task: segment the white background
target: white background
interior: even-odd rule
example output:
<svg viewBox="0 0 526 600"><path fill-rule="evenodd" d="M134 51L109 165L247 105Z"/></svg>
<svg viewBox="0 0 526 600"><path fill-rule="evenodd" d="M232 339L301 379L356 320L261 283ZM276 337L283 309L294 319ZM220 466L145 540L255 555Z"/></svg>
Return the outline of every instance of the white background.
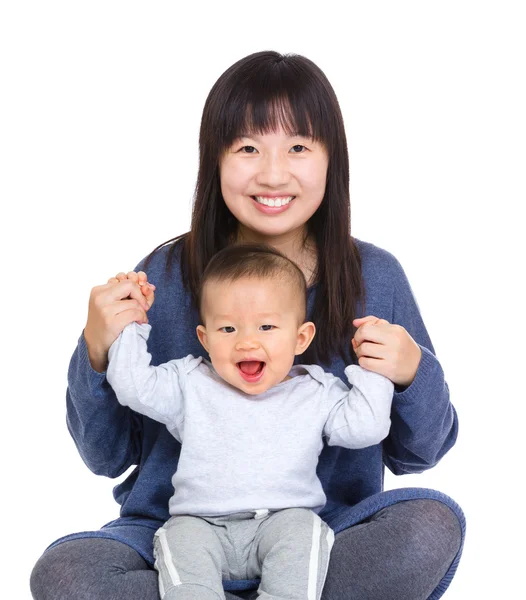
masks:
<svg viewBox="0 0 526 600"><path fill-rule="evenodd" d="M524 222L526 149L525 38L526 23L518 2L272 2L177 3L173 2L26 2L18 0L0 8L0 178L2 259L2 461L3 569L18 586L8 597L29 599L28 577L32 566L49 542L68 533L96 528L119 515L110 490L118 482L93 475L82 462L64 424L67 365L86 320L89 290L120 270L129 270L156 245L187 230L197 170L198 130L205 99L214 82L230 65L250 53L266 49L303 54L318 64L334 86L344 116L351 162L352 231L355 236L389 250L400 260L407 274L444 370L461 423L458 443L434 470L421 475L387 478L386 487L420 486L436 488L452 496L463 508L469 521L464 555L446 598L517 598L523 591L524 541L522 443L524 416Z"/></svg>

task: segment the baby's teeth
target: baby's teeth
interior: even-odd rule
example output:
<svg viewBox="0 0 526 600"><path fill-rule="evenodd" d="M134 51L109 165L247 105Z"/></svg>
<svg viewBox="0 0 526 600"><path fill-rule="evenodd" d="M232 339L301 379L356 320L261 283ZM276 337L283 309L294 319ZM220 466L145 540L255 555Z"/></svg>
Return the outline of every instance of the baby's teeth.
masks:
<svg viewBox="0 0 526 600"><path fill-rule="evenodd" d="M276 207L280 207L282 204L282 203L281 199L277 199L274 204Z"/></svg>

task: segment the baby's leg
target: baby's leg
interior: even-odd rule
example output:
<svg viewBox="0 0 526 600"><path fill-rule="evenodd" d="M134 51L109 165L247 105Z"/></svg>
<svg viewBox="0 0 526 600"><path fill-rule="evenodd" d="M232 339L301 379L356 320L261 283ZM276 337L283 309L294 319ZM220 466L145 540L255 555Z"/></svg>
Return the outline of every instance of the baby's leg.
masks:
<svg viewBox="0 0 526 600"><path fill-rule="evenodd" d="M320 517L310 510L298 508L283 509L272 515L262 523L255 537L253 549L249 558L249 567L252 575L260 568L261 582L259 588L259 599L282 598L304 600L319 600L326 577L331 549L334 542L334 533Z"/></svg>
<svg viewBox="0 0 526 600"><path fill-rule="evenodd" d="M189 516L178 516L172 518L154 534L154 547L155 567L159 573L159 592L162 600L225 600L222 583L223 568L226 564L226 558L221 544L212 526L202 519Z"/></svg>

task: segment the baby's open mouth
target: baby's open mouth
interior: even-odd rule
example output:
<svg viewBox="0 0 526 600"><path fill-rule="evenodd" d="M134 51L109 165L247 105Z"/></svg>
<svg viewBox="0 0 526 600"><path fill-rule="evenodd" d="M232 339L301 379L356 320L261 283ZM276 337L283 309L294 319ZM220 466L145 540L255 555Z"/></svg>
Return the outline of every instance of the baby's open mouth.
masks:
<svg viewBox="0 0 526 600"><path fill-rule="evenodd" d="M242 361L237 363L238 368L246 375L251 376L255 376L261 373L265 365L265 363L261 361Z"/></svg>

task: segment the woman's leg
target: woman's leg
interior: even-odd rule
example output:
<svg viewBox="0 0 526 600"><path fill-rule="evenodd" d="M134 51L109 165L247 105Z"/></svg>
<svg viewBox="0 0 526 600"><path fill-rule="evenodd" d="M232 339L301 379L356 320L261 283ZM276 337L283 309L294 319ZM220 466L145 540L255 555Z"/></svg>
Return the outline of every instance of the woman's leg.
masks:
<svg viewBox="0 0 526 600"><path fill-rule="evenodd" d="M418 499L400 502L381 510L365 521L336 534L322 600L427 600L446 572L458 552L461 541L461 531L457 516L447 506L436 500ZM47 550L35 565L31 578L31 589L34 600L140 600L159 600L157 573L133 549L116 541L97 538L87 538L65 542ZM257 590L234 593L225 592L227 600L257 598Z"/></svg>
<svg viewBox="0 0 526 600"><path fill-rule="evenodd" d="M44 553L36 564L32 572L30 582L32 597L37 600L159 600L158 581L158 574L137 552L127 545L114 540L99 538L84 538L67 541L51 548ZM226 592L226 600L238 600L238 597Z"/></svg>
<svg viewBox="0 0 526 600"><path fill-rule="evenodd" d="M102 598L116 600L127 598L131 600L159 600L158 585L158 575L135 550L125 544L114 540L101 538L84 538L64 542L45 551L36 564L31 574L30 585L34 600L98 600Z"/></svg>
<svg viewBox="0 0 526 600"><path fill-rule="evenodd" d="M325 585L321 600L427 600L442 579L458 552L461 542L461 530L457 516L444 504L436 500L416 499L400 502L381 510L365 521L336 534Z"/></svg>

